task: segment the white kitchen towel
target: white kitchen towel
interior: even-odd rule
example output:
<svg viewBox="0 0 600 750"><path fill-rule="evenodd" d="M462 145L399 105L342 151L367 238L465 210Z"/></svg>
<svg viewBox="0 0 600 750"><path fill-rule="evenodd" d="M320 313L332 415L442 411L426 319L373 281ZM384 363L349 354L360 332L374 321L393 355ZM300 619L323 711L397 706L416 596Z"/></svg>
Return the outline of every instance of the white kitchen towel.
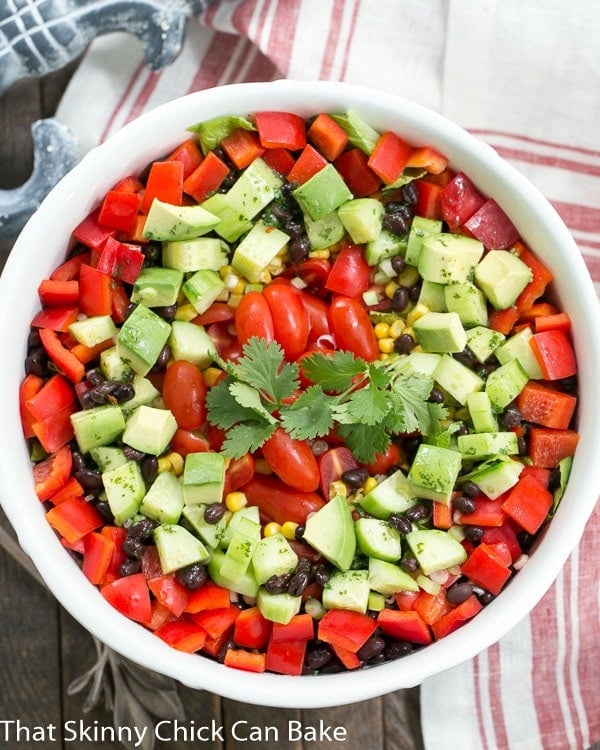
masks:
<svg viewBox="0 0 600 750"><path fill-rule="evenodd" d="M306 0L220 0L190 24L184 50L172 66L157 74L147 70L139 47L126 35L103 37L93 43L64 95L57 117L72 128L86 149L101 141L137 115L169 99L198 89L234 82L281 78L343 80L399 94L447 115L493 147L542 190L569 226L600 291L600 35L600 4L582 0L531 0ZM600 622L599 609L600 511L597 507L582 540L552 588L526 619L496 645L467 663L427 681L422 686L422 726L426 750L554 750L581 750L600 740Z"/></svg>

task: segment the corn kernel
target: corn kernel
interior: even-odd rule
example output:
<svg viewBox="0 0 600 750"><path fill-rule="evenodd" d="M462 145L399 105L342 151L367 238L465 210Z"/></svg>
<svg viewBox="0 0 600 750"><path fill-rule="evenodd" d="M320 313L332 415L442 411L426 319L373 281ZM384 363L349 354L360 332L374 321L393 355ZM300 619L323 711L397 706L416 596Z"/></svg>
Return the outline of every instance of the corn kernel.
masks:
<svg viewBox="0 0 600 750"><path fill-rule="evenodd" d="M246 282L239 278L237 283L230 291L232 295L243 295L245 291L246 286Z"/></svg>
<svg viewBox="0 0 600 750"><path fill-rule="evenodd" d="M406 326L405 320L398 318L393 321L389 328L389 334L392 338L396 338L403 333Z"/></svg>
<svg viewBox="0 0 600 750"><path fill-rule="evenodd" d="M232 266L230 265L223 265L219 270L219 275L220 275L222 279L227 279L225 278L229 276L235 274L235 272Z"/></svg>
<svg viewBox="0 0 600 750"><path fill-rule="evenodd" d="M281 525L276 522L268 522L263 528L263 533L264 537L269 537L281 532Z"/></svg>
<svg viewBox="0 0 600 750"><path fill-rule="evenodd" d="M309 257L314 258L329 259L331 253L329 248L322 248L324 249L314 250L309 253Z"/></svg>
<svg viewBox="0 0 600 750"><path fill-rule="evenodd" d="M299 525L298 523L291 521L286 521L282 524L281 529L282 533L286 539L290 540L294 540L296 537L296 531Z"/></svg>
<svg viewBox="0 0 600 750"><path fill-rule="evenodd" d="M379 322L374 326L374 330L375 336L379 339L383 339L390 336L390 325L385 322Z"/></svg>
<svg viewBox="0 0 600 750"><path fill-rule="evenodd" d="M166 456L162 456L158 458L158 474L166 471L170 471L172 467L170 459Z"/></svg>
<svg viewBox="0 0 600 750"><path fill-rule="evenodd" d="M392 281L390 281L385 287L385 295L391 300L394 296L395 291L399 288L399 285Z"/></svg>
<svg viewBox="0 0 600 750"><path fill-rule="evenodd" d="M403 330L402 333L406 335L410 335L413 339L414 340L416 338L412 326L407 325Z"/></svg>
<svg viewBox="0 0 600 750"><path fill-rule="evenodd" d="M184 459L182 455L172 450L166 457L170 461L171 469L176 476L180 476L183 472L184 466Z"/></svg>
<svg viewBox="0 0 600 750"><path fill-rule="evenodd" d="M388 354L392 353L394 350L394 339L390 337L385 338L380 338L378 342L380 352Z"/></svg>
<svg viewBox="0 0 600 750"><path fill-rule="evenodd" d="M329 499L336 497L337 495L341 495L345 497L347 494L347 486L341 480L337 480L330 483L329 488Z"/></svg>
<svg viewBox="0 0 600 750"><path fill-rule="evenodd" d="M272 280L272 276L268 269L264 269L259 276L259 282L266 285L267 284Z"/></svg>
<svg viewBox="0 0 600 750"><path fill-rule="evenodd" d="M203 371L204 379L205 383L207 387L213 387L219 381L223 374L223 370L217 367L209 366Z"/></svg>
<svg viewBox="0 0 600 750"><path fill-rule="evenodd" d="M426 305L419 303L409 312L406 318L407 325L412 326L414 322L430 311Z"/></svg>
<svg viewBox="0 0 600 750"><path fill-rule="evenodd" d="M238 491L229 492L226 496L225 501L226 508L233 513L238 511L247 505L248 501L245 493Z"/></svg>
<svg viewBox="0 0 600 750"><path fill-rule="evenodd" d="M390 358L392 355L389 353L380 352L378 358L380 361L384 361Z"/></svg>
<svg viewBox="0 0 600 750"><path fill-rule="evenodd" d="M376 487L378 483L375 477L368 477L366 481L364 482L363 487L365 494L371 491Z"/></svg>
<svg viewBox="0 0 600 750"><path fill-rule="evenodd" d="M176 320L190 321L198 315L197 311L191 304L187 303L188 304L183 304L177 307L174 318Z"/></svg>

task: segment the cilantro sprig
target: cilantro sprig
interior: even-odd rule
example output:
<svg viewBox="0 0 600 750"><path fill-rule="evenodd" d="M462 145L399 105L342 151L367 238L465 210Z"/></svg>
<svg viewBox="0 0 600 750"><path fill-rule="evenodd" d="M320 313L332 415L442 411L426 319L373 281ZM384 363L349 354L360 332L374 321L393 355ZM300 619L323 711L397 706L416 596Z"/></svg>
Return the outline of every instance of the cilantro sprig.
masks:
<svg viewBox="0 0 600 750"><path fill-rule="evenodd" d="M316 352L302 360L303 374L312 384L300 393L300 372L297 364L285 361L284 352L277 342L254 337L244 345L242 355L235 363L219 361L227 376L207 393L208 421L226 432L223 450L228 457L235 458L256 450L281 426L294 439L310 440L326 436L334 427L358 460L367 463L373 461L376 454L385 451L394 435L418 432L425 435L439 431L439 420L446 416L444 407L427 401L434 382L429 378L406 371L401 357L393 357L385 361L367 362L346 351Z"/></svg>

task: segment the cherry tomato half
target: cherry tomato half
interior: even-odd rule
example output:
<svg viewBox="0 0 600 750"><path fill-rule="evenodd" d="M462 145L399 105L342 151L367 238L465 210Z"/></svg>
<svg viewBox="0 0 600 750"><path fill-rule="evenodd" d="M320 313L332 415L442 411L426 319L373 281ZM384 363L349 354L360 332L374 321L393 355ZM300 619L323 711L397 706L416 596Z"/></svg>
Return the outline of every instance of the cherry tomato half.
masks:
<svg viewBox="0 0 600 750"><path fill-rule="evenodd" d="M341 294L357 299L366 291L370 284L370 276L371 270L364 257L363 251L356 245L348 244L339 251L325 284L326 289L334 293Z"/></svg>
<svg viewBox="0 0 600 750"><path fill-rule="evenodd" d="M379 355L379 347L368 312L362 301L345 296L337 296L332 301L330 308L330 324L338 349L351 351L354 355L370 362L376 360Z"/></svg>
<svg viewBox="0 0 600 750"><path fill-rule="evenodd" d="M309 445L304 441L294 439L280 427L262 446L263 456L271 468L285 483L298 490L310 493L319 487L320 475L318 465L315 457Z"/></svg>
<svg viewBox="0 0 600 750"><path fill-rule="evenodd" d="M206 421L206 387L202 373L194 364L185 360L177 360L168 367L164 376L162 394L165 405L173 414L179 427L185 430L196 430Z"/></svg>
<svg viewBox="0 0 600 750"><path fill-rule="evenodd" d="M388 447L384 453L377 453L373 462L366 466L371 474L386 474L392 467L400 462L401 455L398 446L394 443L390 443Z"/></svg>
<svg viewBox="0 0 600 750"><path fill-rule="evenodd" d="M258 506L262 517L265 522L274 521L281 524L288 520L303 525L308 515L319 510L324 506L325 502L317 492L301 492L294 489L276 477L256 474L251 481L244 485L243 489L250 505Z"/></svg>
<svg viewBox="0 0 600 750"><path fill-rule="evenodd" d="M251 291L244 295L236 309L235 318L235 323L238 341L243 346L251 337L256 336L271 341L275 339L275 330L272 313L265 297L257 291Z"/></svg>
<svg viewBox="0 0 600 750"><path fill-rule="evenodd" d="M278 283L280 284L271 284L263 290L263 295L271 311L276 339L283 349L287 360L294 361L305 351L309 332L309 316L297 289L290 285Z"/></svg>
<svg viewBox="0 0 600 750"><path fill-rule="evenodd" d="M175 432L171 442L172 450L183 456L190 454L188 453L206 452L210 450L210 444L208 440L205 436L194 431L184 430L180 428Z"/></svg>

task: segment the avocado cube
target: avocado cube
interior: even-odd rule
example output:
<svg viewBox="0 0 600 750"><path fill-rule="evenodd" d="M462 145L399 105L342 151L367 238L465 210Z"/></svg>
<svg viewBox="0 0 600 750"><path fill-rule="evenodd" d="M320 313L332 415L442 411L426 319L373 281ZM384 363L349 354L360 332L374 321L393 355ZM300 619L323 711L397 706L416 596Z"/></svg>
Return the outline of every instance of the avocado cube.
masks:
<svg viewBox="0 0 600 750"><path fill-rule="evenodd" d="M448 354L444 354L441 359L433 374L434 380L450 395L460 404L465 405L470 394L480 391L484 388L484 380L478 376L475 372Z"/></svg>
<svg viewBox="0 0 600 750"><path fill-rule="evenodd" d="M129 519L138 513L139 507L146 490L144 481L139 464L135 461L127 461L126 463L108 471L102 472L102 479L108 504L115 520L116 525L121 526Z"/></svg>
<svg viewBox="0 0 600 750"><path fill-rule="evenodd" d="M209 504L222 501L225 473L225 458L222 453L209 452L190 453L185 458L183 477L183 484L184 500L186 505L201 504Z"/></svg>
<svg viewBox="0 0 600 750"><path fill-rule="evenodd" d="M210 558L210 554L202 542L186 529L176 524L162 524L154 529L153 536L163 572L167 574L196 563L207 563Z"/></svg>
<svg viewBox="0 0 600 750"><path fill-rule="evenodd" d="M400 591L411 591L415 592L419 591L419 586L415 579L398 565L390 562L374 558L369 558L368 575L368 581L370 589L381 594L386 597L394 594Z"/></svg>
<svg viewBox="0 0 600 750"><path fill-rule="evenodd" d="M367 570L348 570L346 571L335 571L323 587L322 600L323 606L327 609L344 609L364 613L367 609L370 589Z"/></svg>
<svg viewBox="0 0 600 750"><path fill-rule="evenodd" d="M146 375L154 366L170 335L171 327L167 322L148 307L139 303L122 325L117 337L116 345L119 356L131 365L132 369L139 375Z"/></svg>
<svg viewBox="0 0 600 750"><path fill-rule="evenodd" d="M399 364L397 368L397 372L404 375L411 375L415 374L433 378L433 374L441 360L442 355L435 353L428 352L412 351Z"/></svg>
<svg viewBox="0 0 600 750"><path fill-rule="evenodd" d="M506 364L513 359L517 359L522 367L531 379L543 379L543 374L540 365L531 347L531 342L533 335L531 328L527 326L516 333L507 339L493 351L496 358L502 365Z"/></svg>
<svg viewBox="0 0 600 750"><path fill-rule="evenodd" d="M518 256L508 250L490 250L475 268L475 282L484 293L492 305L497 309L505 309L514 304L522 291L532 279L532 270Z"/></svg>
<svg viewBox="0 0 600 750"><path fill-rule="evenodd" d="M212 214L201 206L197 205L180 206L167 203L155 198L152 203L144 225L143 236L148 239L159 241L171 241L184 240L199 237L214 228L220 221L219 217Z"/></svg>
<svg viewBox="0 0 600 750"><path fill-rule="evenodd" d="M392 513L402 513L412 506L417 502L416 497L402 471L398 470L394 472L380 482L360 499L360 505L365 511L376 518L387 520Z"/></svg>
<svg viewBox="0 0 600 750"><path fill-rule="evenodd" d="M84 454L88 453L92 448L111 444L119 437L125 428L125 421L122 410L118 405L108 404L76 412L70 415L70 419L79 449Z"/></svg>
<svg viewBox="0 0 600 750"><path fill-rule="evenodd" d="M124 382L130 382L134 374L130 364L120 357L118 353L115 345L101 352L100 357L100 368L102 372L107 380L120 380Z"/></svg>
<svg viewBox="0 0 600 750"><path fill-rule="evenodd" d="M293 195L304 213L308 214L313 220L319 220L338 208L347 201L352 200L353 196L340 174L332 164L328 164L293 191Z"/></svg>
<svg viewBox="0 0 600 750"><path fill-rule="evenodd" d="M517 455L519 451L517 437L514 432L486 432L482 433L473 433L457 436L457 446L464 459L471 460L478 460L501 454L510 455Z"/></svg>
<svg viewBox="0 0 600 750"><path fill-rule="evenodd" d="M371 198L357 198L348 201L341 205L337 212L340 220L355 244L363 244L375 241L381 232L385 209L381 201Z"/></svg>
<svg viewBox="0 0 600 750"><path fill-rule="evenodd" d="M439 234L442 230L442 221L418 216L414 216L412 220L408 238L405 259L407 264L417 267L424 238L432 234Z"/></svg>
<svg viewBox="0 0 600 750"><path fill-rule="evenodd" d="M345 113L341 114L331 113L330 115L335 122L345 131L348 136L348 141L352 146L361 150L368 156L372 153L381 134L376 130L354 109L348 109Z"/></svg>
<svg viewBox="0 0 600 750"><path fill-rule="evenodd" d="M481 364L486 362L495 351L505 340L505 336L501 333L484 326L476 326L467 330L467 346Z"/></svg>
<svg viewBox="0 0 600 750"><path fill-rule="evenodd" d="M469 282L455 283L444 286L444 293L447 312L456 312L465 328L469 328L478 325L486 326L488 322L487 302L482 292L473 284Z"/></svg>
<svg viewBox="0 0 600 750"><path fill-rule="evenodd" d="M241 221L247 221L252 219L274 199L283 182L282 178L260 157L254 160L244 171L225 195L226 203L235 213Z"/></svg>
<svg viewBox="0 0 600 750"><path fill-rule="evenodd" d="M206 311L225 289L225 284L218 273L210 269L197 270L190 278L185 281L182 287L183 292L196 311L200 314Z"/></svg>
<svg viewBox="0 0 600 750"><path fill-rule="evenodd" d="M468 474L464 475L462 479L473 481L489 499L495 500L516 484L523 469L522 463L505 455L498 455L490 458L483 462Z"/></svg>
<svg viewBox="0 0 600 750"><path fill-rule="evenodd" d="M433 312L448 312L445 293L447 286L434 282L423 280L417 303L426 307Z"/></svg>
<svg viewBox="0 0 600 750"><path fill-rule="evenodd" d="M413 323L413 328L417 341L425 352L445 353L460 352L465 348L467 339L465 330L459 316L456 312L427 312Z"/></svg>
<svg viewBox="0 0 600 750"><path fill-rule="evenodd" d="M175 305L177 301L183 280L183 272L172 268L154 267L142 268L133 286L131 297L132 302L141 303L151 308Z"/></svg>
<svg viewBox="0 0 600 750"><path fill-rule="evenodd" d="M484 245L478 240L462 235L456 235L445 232L426 235L423 239L418 259L418 270L423 279L441 284L458 283L463 283L469 280L484 251Z"/></svg>
<svg viewBox="0 0 600 750"><path fill-rule="evenodd" d="M231 243L235 242L252 228L252 222L242 217L228 204L226 196L222 193L215 193L204 201L201 205L210 212L218 216L220 220L214 230L217 235L227 242Z"/></svg>
<svg viewBox="0 0 600 750"><path fill-rule="evenodd" d="M262 273L274 259L285 247L290 239L288 235L275 227L268 226L259 220L240 242L234 252L231 263L234 270L252 283L258 282Z"/></svg>
<svg viewBox="0 0 600 750"><path fill-rule="evenodd" d="M450 503L455 484L462 465L461 453L453 450L423 443L419 446L408 475L408 482L411 489L417 496L446 504Z"/></svg>
<svg viewBox="0 0 600 750"><path fill-rule="evenodd" d="M445 531L437 529L414 529L406 535L406 540L414 556L417 560L424 574L427 575L463 563L467 557L466 551L462 544Z"/></svg>
<svg viewBox="0 0 600 750"><path fill-rule="evenodd" d="M517 397L530 378L529 377L517 359L513 359L498 368L489 374L485 386L485 390L489 397L492 404L492 408L497 412L501 411Z"/></svg>
<svg viewBox="0 0 600 750"><path fill-rule="evenodd" d="M157 476L144 496L139 509L142 514L162 524L176 524L179 520L184 506L182 486L180 480L170 471L162 471Z"/></svg>
<svg viewBox="0 0 600 750"><path fill-rule="evenodd" d="M262 585L273 575L278 576L293 572L298 564L298 556L282 533L278 532L270 536L262 538L257 544L252 557L252 571L257 582Z"/></svg>
<svg viewBox="0 0 600 750"><path fill-rule="evenodd" d="M174 416L170 410L151 407L147 405L141 405L128 417L122 437L124 443L137 450L156 456L160 455L166 448L176 431L178 426Z"/></svg>
<svg viewBox="0 0 600 750"><path fill-rule="evenodd" d="M338 242L344 237L345 229L336 212L334 211L318 220L312 220L309 215L304 215L304 224L309 241L312 250L318 250L328 248Z"/></svg>
<svg viewBox="0 0 600 750"><path fill-rule="evenodd" d="M337 495L325 504L320 510L308 517L305 526L303 537L306 542L313 547L335 566L342 570L348 570L352 563L356 548L356 538L354 525L348 503L345 497Z"/></svg>
<svg viewBox="0 0 600 750"><path fill-rule="evenodd" d="M134 396L130 399L120 405L122 409L126 414L131 412L142 405L150 405L160 396L160 392L148 378L135 374L131 382L134 390Z"/></svg>

